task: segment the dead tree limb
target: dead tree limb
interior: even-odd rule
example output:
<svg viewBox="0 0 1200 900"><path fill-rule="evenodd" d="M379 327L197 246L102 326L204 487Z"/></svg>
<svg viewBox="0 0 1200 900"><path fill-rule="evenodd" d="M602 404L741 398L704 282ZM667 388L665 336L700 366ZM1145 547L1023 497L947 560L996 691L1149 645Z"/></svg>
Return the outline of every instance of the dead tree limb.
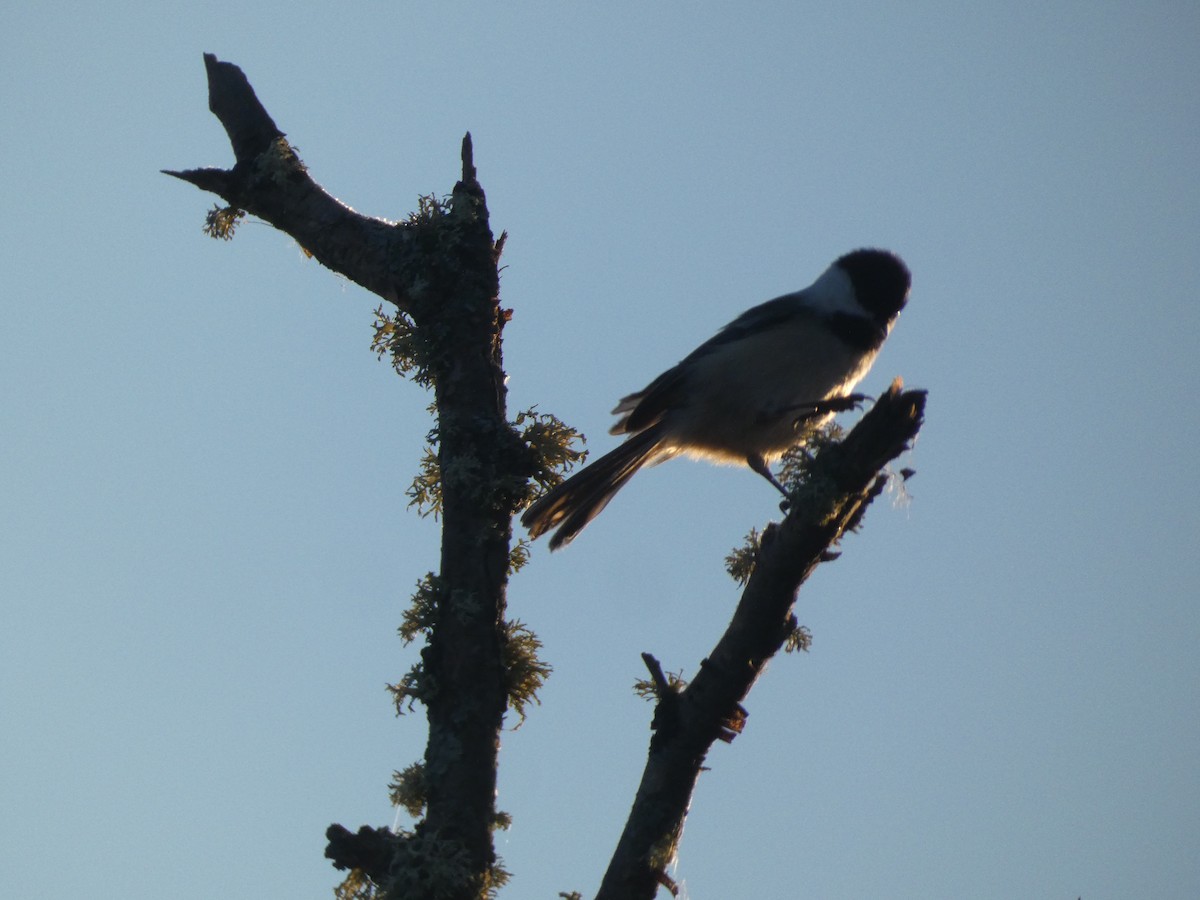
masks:
<svg viewBox="0 0 1200 900"><path fill-rule="evenodd" d="M205 53L210 108L226 129L236 160L231 170L208 168L166 172L223 198L233 212L243 209L288 234L321 263L397 306L411 321L411 344L436 397L438 466L443 540L432 625L422 657L419 700L425 705L430 728L425 761L427 790L425 816L411 835L393 839L389 860L383 830L331 828L329 854L339 866L362 868L398 896L476 898L492 885L496 861L492 840L499 735L506 706L504 620L512 515L525 496L530 454L508 422L500 336L508 314L499 307L498 259L501 243L492 238L484 192L477 178L469 133L462 144L462 176L446 202L422 203L422 211L399 223L358 214L319 186L260 102L240 68Z"/></svg>
<svg viewBox="0 0 1200 900"><path fill-rule="evenodd" d="M769 661L797 629L792 609L798 589L846 531L857 525L870 502L885 488L887 477L881 470L911 444L922 424L925 400L924 391L903 391L898 380L841 442L825 447L817 458L809 488L780 526L769 526L759 542L755 564L731 623L690 684L681 690L663 691L662 678L655 676L658 695L647 762L635 801L596 900L651 900L661 885L675 892L665 870L674 857L699 772L714 740L731 741L742 729L747 715L742 703ZM642 654L653 674L658 664L649 654Z"/></svg>

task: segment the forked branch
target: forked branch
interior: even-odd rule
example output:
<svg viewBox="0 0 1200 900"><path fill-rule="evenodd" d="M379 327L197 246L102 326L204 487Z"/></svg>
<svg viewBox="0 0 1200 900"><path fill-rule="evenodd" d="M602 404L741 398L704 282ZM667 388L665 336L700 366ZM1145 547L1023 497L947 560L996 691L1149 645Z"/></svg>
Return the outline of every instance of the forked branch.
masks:
<svg viewBox="0 0 1200 900"><path fill-rule="evenodd" d="M333 197L311 178L297 151L263 107L240 67L205 53L204 58L209 84L209 107L228 133L236 161L232 169L208 168L162 171L223 198L231 209L246 211L293 237L303 249L327 267L407 310L406 291L412 288L411 279L405 279L404 257L415 252L407 225L360 214Z"/></svg>

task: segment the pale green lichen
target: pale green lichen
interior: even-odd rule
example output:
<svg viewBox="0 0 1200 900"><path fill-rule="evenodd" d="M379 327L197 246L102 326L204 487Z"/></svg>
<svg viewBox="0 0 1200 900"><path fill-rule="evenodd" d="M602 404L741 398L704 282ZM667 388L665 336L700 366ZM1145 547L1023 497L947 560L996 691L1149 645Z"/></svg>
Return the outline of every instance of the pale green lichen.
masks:
<svg viewBox="0 0 1200 900"><path fill-rule="evenodd" d="M519 726L526 719L526 707L530 702L539 703L537 693L552 672L552 667L539 658L538 653L542 647L540 639L519 620L504 622L505 640L504 646L505 686L509 705L520 718Z"/></svg>
<svg viewBox="0 0 1200 900"><path fill-rule="evenodd" d="M245 211L232 206L222 207L214 205L213 209L209 210L206 216L205 224L202 228L203 232L211 238L223 240L232 240L236 228L240 221L245 215Z"/></svg>

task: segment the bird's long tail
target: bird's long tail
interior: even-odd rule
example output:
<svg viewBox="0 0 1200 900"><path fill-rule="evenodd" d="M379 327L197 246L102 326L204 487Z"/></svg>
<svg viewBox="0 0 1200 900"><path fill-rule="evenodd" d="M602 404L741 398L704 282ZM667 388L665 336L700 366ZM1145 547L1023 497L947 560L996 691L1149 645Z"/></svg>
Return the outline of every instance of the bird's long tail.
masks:
<svg viewBox="0 0 1200 900"><path fill-rule="evenodd" d="M558 528L548 544L553 551L569 543L588 523L600 513L615 494L635 473L655 456L662 442L661 430L656 424L628 438L616 448L585 467L549 491L530 506L522 516L522 521L533 539L552 529Z"/></svg>

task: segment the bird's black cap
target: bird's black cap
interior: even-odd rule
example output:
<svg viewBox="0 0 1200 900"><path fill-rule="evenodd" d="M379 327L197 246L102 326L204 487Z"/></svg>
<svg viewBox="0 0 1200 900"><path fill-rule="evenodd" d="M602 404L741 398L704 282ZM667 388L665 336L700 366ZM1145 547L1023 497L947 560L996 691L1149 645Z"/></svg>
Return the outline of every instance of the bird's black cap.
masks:
<svg viewBox="0 0 1200 900"><path fill-rule="evenodd" d="M879 321L885 323L893 319L905 305L911 283L911 275L906 265L894 254L888 251L876 249L859 249L846 254L836 261L836 265L846 273L852 282L858 302Z"/></svg>

